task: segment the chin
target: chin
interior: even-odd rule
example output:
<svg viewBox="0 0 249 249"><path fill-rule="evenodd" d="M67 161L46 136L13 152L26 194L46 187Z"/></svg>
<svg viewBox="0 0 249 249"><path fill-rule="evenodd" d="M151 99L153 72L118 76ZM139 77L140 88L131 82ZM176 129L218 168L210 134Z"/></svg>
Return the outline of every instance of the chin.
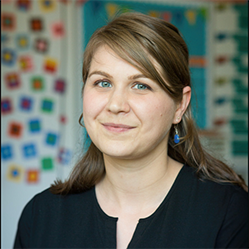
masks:
<svg viewBox="0 0 249 249"><path fill-rule="evenodd" d="M130 150L122 149L120 147L110 148L105 147L104 149L101 148L102 153L110 157L122 159L132 159L134 157L134 153Z"/></svg>

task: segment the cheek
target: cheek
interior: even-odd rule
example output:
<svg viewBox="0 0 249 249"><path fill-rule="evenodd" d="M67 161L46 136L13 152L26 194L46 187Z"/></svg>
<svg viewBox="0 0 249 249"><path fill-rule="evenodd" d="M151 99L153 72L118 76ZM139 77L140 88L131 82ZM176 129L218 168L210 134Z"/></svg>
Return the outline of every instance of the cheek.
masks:
<svg viewBox="0 0 249 249"><path fill-rule="evenodd" d="M104 99L93 91L88 91L86 90L83 94L83 113L84 119L91 118L96 118L103 108L105 104Z"/></svg>
<svg viewBox="0 0 249 249"><path fill-rule="evenodd" d="M165 98L159 98L154 98L146 99L143 101L141 101L141 98L139 103L134 103L135 111L138 117L139 115L141 119L145 119L151 123L161 122L165 121L165 122L170 120L173 118L175 111L175 105L173 101L169 100L165 100Z"/></svg>

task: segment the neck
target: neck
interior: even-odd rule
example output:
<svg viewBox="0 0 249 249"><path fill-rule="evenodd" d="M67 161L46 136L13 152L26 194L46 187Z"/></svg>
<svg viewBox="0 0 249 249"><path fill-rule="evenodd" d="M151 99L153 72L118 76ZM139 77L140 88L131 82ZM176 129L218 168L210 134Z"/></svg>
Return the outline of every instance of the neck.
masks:
<svg viewBox="0 0 249 249"><path fill-rule="evenodd" d="M137 209L139 213L144 206L153 209L160 204L167 194L175 179L182 165L181 165L163 153L163 154L153 158L146 158L134 160L121 160L104 155L104 158L106 170L106 174L104 178L97 186L97 197L110 202L110 206L118 206L117 210L132 209Z"/></svg>

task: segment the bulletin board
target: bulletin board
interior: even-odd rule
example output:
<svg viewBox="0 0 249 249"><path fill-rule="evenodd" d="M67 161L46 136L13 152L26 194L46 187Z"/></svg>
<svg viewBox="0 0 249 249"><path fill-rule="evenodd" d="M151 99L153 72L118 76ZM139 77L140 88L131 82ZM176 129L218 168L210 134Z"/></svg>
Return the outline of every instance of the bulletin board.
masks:
<svg viewBox="0 0 249 249"><path fill-rule="evenodd" d="M170 22L179 29L189 49L190 57L190 66L191 76L194 93L192 97L192 106L195 119L198 127L202 129L207 128L208 124L207 117L207 93L206 89L207 85L207 57L208 51L206 43L207 37L207 27L208 7L194 4L183 5L185 4L157 3L148 3L136 1L95 1L89 0L82 6L83 18L83 49L84 49L91 36L96 29L104 25L114 17L116 13L122 13L131 11L135 11L163 19Z"/></svg>
<svg viewBox="0 0 249 249"><path fill-rule="evenodd" d="M68 93L69 89L67 79L65 59L63 59L62 53L66 45L66 19L60 19L61 13L66 12L66 6L54 1L6 1L2 3L1 20L1 26L2 30L1 37L1 108L2 122L1 160L3 163L6 177L11 182L34 185L39 185L49 174L53 180L58 174L56 166L60 164L68 165L71 159L72 149L64 145L63 137L68 126L68 117L65 111L65 104L68 99Z"/></svg>

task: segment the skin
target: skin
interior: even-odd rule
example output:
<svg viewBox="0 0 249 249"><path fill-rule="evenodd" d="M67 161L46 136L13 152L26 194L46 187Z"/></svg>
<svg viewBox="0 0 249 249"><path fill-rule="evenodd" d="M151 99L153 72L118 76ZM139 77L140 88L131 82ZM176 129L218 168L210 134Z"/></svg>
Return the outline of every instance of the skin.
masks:
<svg viewBox="0 0 249 249"><path fill-rule="evenodd" d="M179 122L190 101L191 91L190 87L184 87L183 96L181 103L176 103L156 82L143 76L140 71L119 57L107 46L101 46L96 51L90 66L89 75L85 84L83 95L83 115L86 128L93 142L103 153L106 171L105 177L96 187L96 193L99 204L107 215L119 218L117 226L117 249L127 248L134 232L139 219L147 217L155 211L166 196L183 165L167 156L168 137L171 126Z"/></svg>

